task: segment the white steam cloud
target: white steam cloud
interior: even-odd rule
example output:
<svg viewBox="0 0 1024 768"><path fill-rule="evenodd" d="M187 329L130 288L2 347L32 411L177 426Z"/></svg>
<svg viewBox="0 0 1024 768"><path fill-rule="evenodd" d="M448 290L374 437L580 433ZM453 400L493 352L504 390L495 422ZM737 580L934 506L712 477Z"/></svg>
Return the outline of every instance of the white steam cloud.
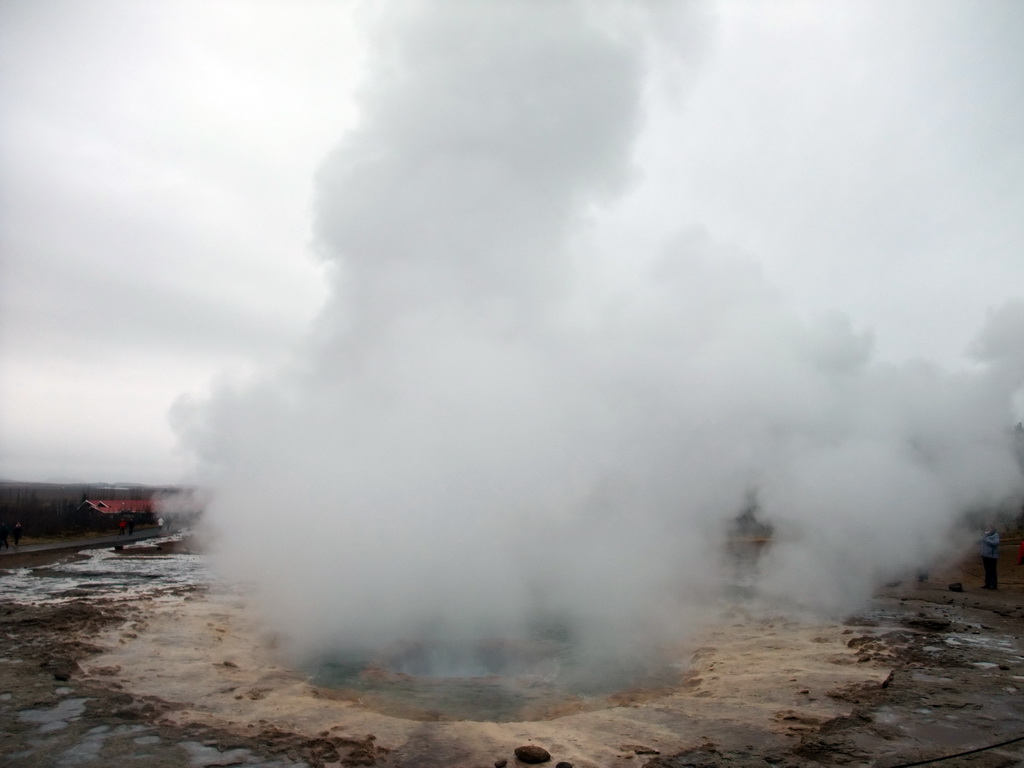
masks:
<svg viewBox="0 0 1024 768"><path fill-rule="evenodd" d="M255 582L267 613L305 650L385 644L428 633L456 642L519 633L532 617L558 614L586 636L625 647L686 622L720 583L720 554L731 522L757 494L760 518L775 527L775 544L763 563L762 590L802 604L836 611L857 604L878 581L928 562L946 547L948 528L964 511L1010 503L1021 490L1021 471L1013 451L1011 400L1024 379L1024 302L995 312L975 344L975 372L950 374L921 362L899 366L874 361L872 338L839 315L811 323L789 309L754 264L695 230L684 231L653 252L626 252L601 237L600 216L630 184L652 62L666 63L664 28L644 10L586 3L464 3L425 7L401 3L378 23L376 51L361 98L362 123L326 161L317 180L319 250L332 266L332 295L307 343L288 369L221 390L208 401L177 411L181 432L202 460L215 495L210 511L224 567ZM672 64L679 84L694 74L704 21L696 14Z"/></svg>

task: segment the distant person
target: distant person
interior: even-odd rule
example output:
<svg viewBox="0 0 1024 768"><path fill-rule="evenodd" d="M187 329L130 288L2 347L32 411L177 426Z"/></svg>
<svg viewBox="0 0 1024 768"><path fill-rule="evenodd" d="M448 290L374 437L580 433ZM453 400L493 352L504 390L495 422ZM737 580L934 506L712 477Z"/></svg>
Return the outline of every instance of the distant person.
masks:
<svg viewBox="0 0 1024 768"><path fill-rule="evenodd" d="M128 536L133 535L135 524L134 518L130 518L127 524L128 532Z"/></svg>
<svg viewBox="0 0 1024 768"><path fill-rule="evenodd" d="M17 548L19 544L20 539L22 535L22 525L20 522L16 522L13 529L13 537L15 548Z"/></svg>
<svg viewBox="0 0 1024 768"><path fill-rule="evenodd" d="M158 517L157 524L158 526L161 530L164 526L164 520L161 516L159 519Z"/></svg>
<svg viewBox="0 0 1024 768"><path fill-rule="evenodd" d="M118 527L119 525L119 536L125 535L127 525L127 521L122 518L119 522Z"/></svg>
<svg viewBox="0 0 1024 768"><path fill-rule="evenodd" d="M981 553L985 576L985 582L984 589L997 589L997 573L998 551L1000 537L993 524L989 523L985 532L980 540Z"/></svg>
<svg viewBox="0 0 1024 768"><path fill-rule="evenodd" d="M0 547L8 549L10 548L8 542L9 530L6 522L0 522Z"/></svg>

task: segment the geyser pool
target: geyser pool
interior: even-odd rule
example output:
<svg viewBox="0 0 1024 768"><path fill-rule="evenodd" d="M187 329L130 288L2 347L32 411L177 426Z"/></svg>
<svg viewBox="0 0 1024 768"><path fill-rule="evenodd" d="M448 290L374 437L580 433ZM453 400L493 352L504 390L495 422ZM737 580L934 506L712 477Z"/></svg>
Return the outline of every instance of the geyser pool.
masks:
<svg viewBox="0 0 1024 768"><path fill-rule="evenodd" d="M326 655L310 667L312 682L335 697L351 699L378 713L412 720L465 720L501 722L548 719L573 712L594 710L663 695L680 684L685 667L664 650L652 650L631 658L594 656L569 638L555 639L550 636L515 639L496 638L471 644L452 644L429 640L408 641L380 651L340 651Z"/></svg>
<svg viewBox="0 0 1024 768"><path fill-rule="evenodd" d="M670 693L681 685L690 665L690 655L668 645L636 645L631 654L618 644L614 653L575 633L570 621L551 612L538 615L521 637L497 637L470 643L440 639L428 630L420 639L395 643L386 648L338 650L325 655L307 667L312 682L334 697L348 698L378 713L415 720L527 721L639 702ZM731 537L724 553L730 567L722 589L733 601L744 602L755 596L759 560L770 540L765 537Z"/></svg>

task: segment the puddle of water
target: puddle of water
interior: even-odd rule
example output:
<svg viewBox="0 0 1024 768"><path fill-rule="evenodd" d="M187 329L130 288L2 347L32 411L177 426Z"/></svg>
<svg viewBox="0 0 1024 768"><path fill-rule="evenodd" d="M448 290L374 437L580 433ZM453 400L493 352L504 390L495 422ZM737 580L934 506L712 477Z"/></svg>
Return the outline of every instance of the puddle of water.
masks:
<svg viewBox="0 0 1024 768"><path fill-rule="evenodd" d="M217 766L243 766L243 768L308 768L306 762L294 762L290 760L284 762L275 760L265 761L254 757L249 749L239 748L223 751L195 742L182 742L178 744L187 754L191 768L213 768Z"/></svg>
<svg viewBox="0 0 1024 768"><path fill-rule="evenodd" d="M899 719L897 715L888 707L880 707L874 715L876 722L886 725L891 725L896 723Z"/></svg>
<svg viewBox="0 0 1024 768"><path fill-rule="evenodd" d="M148 726L138 725L125 725L112 727L103 725L92 728L74 746L63 753L57 763L57 768L68 768L93 762L98 760L101 752L108 739L119 737L150 730Z"/></svg>
<svg viewBox="0 0 1024 768"><path fill-rule="evenodd" d="M110 602L172 593L182 588L210 583L212 574L204 558L198 554L176 553L138 557L126 557L105 548L80 551L81 559L44 566L0 571L0 599L26 604L52 603L57 604L85 596ZM182 534L146 541L147 547L180 539Z"/></svg>
<svg viewBox="0 0 1024 768"><path fill-rule="evenodd" d="M38 725L41 731L51 731L66 728L70 719L81 717L85 710L85 704L88 698L72 698L63 700L51 709L25 710L18 713L19 720Z"/></svg>

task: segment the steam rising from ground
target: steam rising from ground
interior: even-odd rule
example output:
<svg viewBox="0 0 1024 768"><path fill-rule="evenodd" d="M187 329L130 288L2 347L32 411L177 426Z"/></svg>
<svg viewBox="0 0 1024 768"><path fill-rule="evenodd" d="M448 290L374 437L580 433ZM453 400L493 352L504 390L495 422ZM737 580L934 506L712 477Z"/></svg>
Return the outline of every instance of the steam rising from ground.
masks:
<svg viewBox="0 0 1024 768"><path fill-rule="evenodd" d="M761 589L797 603L834 611L855 605L878 581L927 563L948 545L948 528L965 510L1010 503L1021 490L1021 473L1013 452L1011 399L1024 378L1024 302L995 311L978 338L974 373L949 374L921 362L898 366L874 361L872 337L841 315L810 323L786 307L754 263L692 229L656 248L610 246L601 217L629 185L651 63L671 61L679 84L699 66L701 16L681 26L698 31L670 57L648 11L586 3L464 3L430 7L402 4L377 26L376 53L361 97L362 123L326 161L318 180L318 236L322 255L332 266L332 297L292 367L244 384L225 385L209 402L178 410L180 429L208 468L216 497L210 510L225 567L255 581L267 612L307 651L342 645L383 645L426 635L456 643L523 633L533 621L558 616L581 636L621 650L690 622L719 584L721 550L731 522L756 494L759 518L774 525L776 542L763 563Z"/></svg>

